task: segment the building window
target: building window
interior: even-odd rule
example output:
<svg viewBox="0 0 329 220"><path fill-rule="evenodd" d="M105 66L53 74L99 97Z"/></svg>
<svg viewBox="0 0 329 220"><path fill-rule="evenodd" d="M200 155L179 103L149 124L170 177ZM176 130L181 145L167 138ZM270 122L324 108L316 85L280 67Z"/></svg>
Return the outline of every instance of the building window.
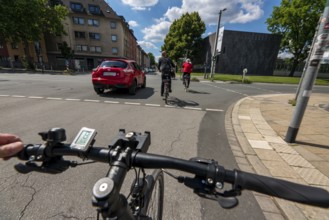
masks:
<svg viewBox="0 0 329 220"><path fill-rule="evenodd" d="M78 17L73 17L73 23L75 24L84 25L84 18Z"/></svg>
<svg viewBox="0 0 329 220"><path fill-rule="evenodd" d="M60 49L63 45L63 43L57 43L57 50L60 51L62 49Z"/></svg>
<svg viewBox="0 0 329 220"><path fill-rule="evenodd" d="M77 45L76 48L77 51L81 51L86 52L88 51L88 46L86 45Z"/></svg>
<svg viewBox="0 0 329 220"><path fill-rule="evenodd" d="M99 46L90 46L90 52L95 53L101 53L102 51L101 47Z"/></svg>
<svg viewBox="0 0 329 220"><path fill-rule="evenodd" d="M88 25L93 26L99 26L99 21L95 19L88 19Z"/></svg>
<svg viewBox="0 0 329 220"><path fill-rule="evenodd" d="M89 11L91 14L100 15L101 14L100 7L95 5L89 5Z"/></svg>
<svg viewBox="0 0 329 220"><path fill-rule="evenodd" d="M18 44L14 43L11 43L12 50L13 49L18 49Z"/></svg>
<svg viewBox="0 0 329 220"><path fill-rule="evenodd" d="M110 22L111 29L116 29L117 23L113 21Z"/></svg>
<svg viewBox="0 0 329 220"><path fill-rule="evenodd" d="M118 55L118 48L116 47L112 47L112 54L116 55L117 53Z"/></svg>
<svg viewBox="0 0 329 220"><path fill-rule="evenodd" d="M112 42L117 42L117 35L111 35Z"/></svg>
<svg viewBox="0 0 329 220"><path fill-rule="evenodd" d="M83 8L82 4L78 3L75 3L71 2L70 5L72 11L77 12L83 12Z"/></svg>
<svg viewBox="0 0 329 220"><path fill-rule="evenodd" d="M94 33L90 32L89 35L90 39L96 40L100 40L100 34L98 33Z"/></svg>
<svg viewBox="0 0 329 220"><path fill-rule="evenodd" d="M74 32L75 34L75 38L87 38L85 36L85 32L74 31L76 32Z"/></svg>
<svg viewBox="0 0 329 220"><path fill-rule="evenodd" d="M1 43L0 45L0 49L3 49L4 47Z"/></svg>

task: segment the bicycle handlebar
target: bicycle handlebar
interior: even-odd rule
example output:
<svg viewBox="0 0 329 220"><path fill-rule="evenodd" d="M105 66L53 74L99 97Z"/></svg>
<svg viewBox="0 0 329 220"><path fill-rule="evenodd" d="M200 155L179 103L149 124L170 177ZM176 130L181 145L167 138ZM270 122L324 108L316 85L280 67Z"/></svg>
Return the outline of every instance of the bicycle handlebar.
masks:
<svg viewBox="0 0 329 220"><path fill-rule="evenodd" d="M146 153L134 150L131 155L131 162L130 167L148 168L157 169L155 168L169 169L173 169L187 172L193 174L206 180L210 179L215 183L219 182L232 184L234 189L239 191L245 189L250 190L296 202L320 207L329 208L329 192L323 189L299 184L273 178L236 170L228 170L223 167L218 165L216 161L212 161L212 163L207 163L190 160L179 159L177 158ZM81 157L81 152L75 149L71 149L69 144L61 144L57 147L56 145L50 150L44 152L44 156L39 153L43 151L44 145L40 144L38 145L26 145L23 151L17 155L20 160L29 160L32 156L40 161L44 161L44 157L51 158L58 156L77 156ZM83 156L92 160L111 164L116 153L113 149L109 149L97 147L92 147Z"/></svg>

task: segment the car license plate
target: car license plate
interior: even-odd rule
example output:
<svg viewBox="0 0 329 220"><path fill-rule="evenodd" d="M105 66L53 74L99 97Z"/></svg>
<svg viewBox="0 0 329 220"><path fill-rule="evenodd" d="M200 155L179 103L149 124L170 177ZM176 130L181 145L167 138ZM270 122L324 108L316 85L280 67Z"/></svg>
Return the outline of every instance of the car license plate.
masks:
<svg viewBox="0 0 329 220"><path fill-rule="evenodd" d="M116 76L116 72L103 72L103 76Z"/></svg>

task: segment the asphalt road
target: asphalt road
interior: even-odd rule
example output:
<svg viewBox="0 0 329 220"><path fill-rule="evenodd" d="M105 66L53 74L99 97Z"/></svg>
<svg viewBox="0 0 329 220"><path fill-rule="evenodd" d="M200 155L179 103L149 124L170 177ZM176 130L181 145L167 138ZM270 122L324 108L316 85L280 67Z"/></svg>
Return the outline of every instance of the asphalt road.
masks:
<svg viewBox="0 0 329 220"><path fill-rule="evenodd" d="M67 130L67 141L72 141L79 129L84 126L95 128L98 132L95 145L105 147L110 144L120 128L141 132L151 131L152 141L149 152L187 159L198 156L217 160L221 164L230 169L238 168L227 141L224 122L226 114L236 101L246 96L267 93L293 93L297 86L254 84L249 85L201 82L192 82L190 92L185 92L180 80L173 80L173 92L170 98L170 105L165 105L159 94L160 77L156 75L148 75L146 88L138 90L136 96L131 96L125 91L110 92L100 96L94 92L91 84L90 75L65 76L58 75L22 74L0 74L0 132L6 132L18 134L27 143L40 143L41 139L36 133L55 127L62 127ZM91 205L91 191L95 182L106 175L108 164L93 163L83 165L84 161L78 160L82 165L68 170L60 174L54 175L33 172L26 174L19 174L13 168L15 164L20 163L16 158L5 162L0 160L0 219L96 219L96 211ZM165 194L164 219L265 219L251 193L245 192L239 198L240 203L237 208L229 210L221 209L217 202L201 199L169 176L165 176ZM122 191L126 194L130 185L132 175L129 175ZM323 90L322 86L314 89Z"/></svg>

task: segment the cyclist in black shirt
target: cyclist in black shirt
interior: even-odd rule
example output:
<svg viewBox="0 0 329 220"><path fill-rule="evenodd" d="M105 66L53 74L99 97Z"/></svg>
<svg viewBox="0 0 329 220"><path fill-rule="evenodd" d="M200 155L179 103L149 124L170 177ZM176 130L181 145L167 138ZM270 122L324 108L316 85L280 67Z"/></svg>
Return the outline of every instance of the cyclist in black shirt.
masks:
<svg viewBox="0 0 329 220"><path fill-rule="evenodd" d="M171 85L171 74L172 68L176 67L175 66L171 59L167 57L167 55L166 51L162 51L162 56L160 59L159 57L158 66L159 71L161 71L161 80L162 78L161 87L161 96L163 96L164 90L164 86L163 79L169 79L169 92L172 92Z"/></svg>

